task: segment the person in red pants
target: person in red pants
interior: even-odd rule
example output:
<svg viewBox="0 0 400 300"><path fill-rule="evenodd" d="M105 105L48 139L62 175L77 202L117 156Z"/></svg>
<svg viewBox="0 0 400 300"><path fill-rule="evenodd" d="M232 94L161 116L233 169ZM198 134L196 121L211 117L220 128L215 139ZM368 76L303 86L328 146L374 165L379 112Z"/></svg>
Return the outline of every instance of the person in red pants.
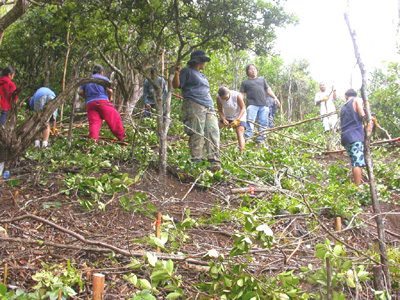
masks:
<svg viewBox="0 0 400 300"><path fill-rule="evenodd" d="M112 99L113 91L111 88L107 88L97 84L91 83L82 85L79 89L79 95L84 98L86 98L86 108L89 125L89 138L92 138L97 141L99 140L99 135L103 120L105 120L113 134L121 141L122 141L125 136L125 131L123 126L121 117L119 113L109 100ZM100 65L94 65L93 74L91 77L109 80L108 78L104 76L104 68Z"/></svg>

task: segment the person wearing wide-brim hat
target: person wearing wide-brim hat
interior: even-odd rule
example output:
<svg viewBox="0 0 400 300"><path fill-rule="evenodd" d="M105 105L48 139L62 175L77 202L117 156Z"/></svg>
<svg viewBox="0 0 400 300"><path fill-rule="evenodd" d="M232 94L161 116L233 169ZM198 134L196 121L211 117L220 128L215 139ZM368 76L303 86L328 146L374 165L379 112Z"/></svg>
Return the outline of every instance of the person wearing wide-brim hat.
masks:
<svg viewBox="0 0 400 300"><path fill-rule="evenodd" d="M191 55L186 67L180 70L179 66L175 71L175 75L173 81L173 87L182 89L183 103L183 119L185 127L185 131L189 136L189 145L192 161L197 162L208 160L210 163L210 170L216 171L221 169L221 163L219 155L219 145L220 137L218 123L218 119L214 108L214 104L209 89L209 83L206 77L200 70L204 70L206 63L211 60L202 50L195 50Z"/></svg>

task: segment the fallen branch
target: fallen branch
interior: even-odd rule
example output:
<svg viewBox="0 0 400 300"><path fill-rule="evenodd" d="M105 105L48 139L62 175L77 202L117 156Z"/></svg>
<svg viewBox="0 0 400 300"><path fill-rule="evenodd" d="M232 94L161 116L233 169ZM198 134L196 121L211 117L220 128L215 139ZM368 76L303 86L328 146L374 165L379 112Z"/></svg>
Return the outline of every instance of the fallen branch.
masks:
<svg viewBox="0 0 400 300"><path fill-rule="evenodd" d="M275 192L278 190L274 187L247 187L245 188L235 188L231 189L231 193L234 194L239 193L243 193L250 192L248 193L261 192Z"/></svg>
<svg viewBox="0 0 400 300"><path fill-rule="evenodd" d="M274 133L282 136L289 139L293 140L297 142L304 143L320 149L325 150L325 148L321 147L320 146L310 142L302 140L297 139L283 134L278 132L274 132Z"/></svg>
<svg viewBox="0 0 400 300"><path fill-rule="evenodd" d="M302 243L302 239L300 239L298 244L296 248L294 250L289 256L286 260L285 263L286 264L288 264L291 259L294 255L299 249Z"/></svg>
<svg viewBox="0 0 400 300"><path fill-rule="evenodd" d="M25 215L13 218L12 219L0 220L0 223L11 223L25 219L30 218L56 228L58 230L76 238L80 241L86 244L98 246L104 249L92 248L88 248L92 251L102 252L111 251L127 257L143 257L145 254L145 252L135 252L127 251L109 244L102 242L87 239L83 236L77 233L67 229L52 222L48 220L32 214ZM79 250L84 248L75 246L69 245L60 244L48 242L41 240L37 240L10 238L1 237L0 240L12 242L24 243L33 244L44 245L44 244L56 247L75 249ZM189 256L185 257L181 255L168 255L164 254L156 253L156 256L161 259L170 259L174 261L186 261L193 264L208 265L207 263L193 258L195 256ZM69 248L71 247L78 247L76 248Z"/></svg>

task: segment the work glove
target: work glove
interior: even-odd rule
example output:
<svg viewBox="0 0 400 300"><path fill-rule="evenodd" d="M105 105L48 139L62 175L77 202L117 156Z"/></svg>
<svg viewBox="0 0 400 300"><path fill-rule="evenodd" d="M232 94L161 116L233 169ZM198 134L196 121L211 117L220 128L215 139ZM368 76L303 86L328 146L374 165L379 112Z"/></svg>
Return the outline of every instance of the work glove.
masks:
<svg viewBox="0 0 400 300"><path fill-rule="evenodd" d="M373 127L372 131L373 129L373 132L375 132L378 125L378 121L376 116L372 116Z"/></svg>
<svg viewBox="0 0 400 300"><path fill-rule="evenodd" d="M55 135L59 133L57 129L55 127L51 127L50 130L54 135L55 133Z"/></svg>
<svg viewBox="0 0 400 300"><path fill-rule="evenodd" d="M239 119L235 119L235 120L231 122L229 126L233 128L235 128L240 125L240 120Z"/></svg>

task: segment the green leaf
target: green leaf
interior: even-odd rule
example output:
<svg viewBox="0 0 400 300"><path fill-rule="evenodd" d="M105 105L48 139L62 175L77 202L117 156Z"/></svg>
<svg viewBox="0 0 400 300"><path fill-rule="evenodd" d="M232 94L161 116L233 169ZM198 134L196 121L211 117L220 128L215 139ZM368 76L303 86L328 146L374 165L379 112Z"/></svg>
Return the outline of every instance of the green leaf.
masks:
<svg viewBox="0 0 400 300"><path fill-rule="evenodd" d="M183 293L175 292L171 293L169 293L166 298L167 299L177 299L182 296L183 296Z"/></svg>
<svg viewBox="0 0 400 300"><path fill-rule="evenodd" d="M3 296L5 295L7 291L7 287L3 284L0 284L0 295L4 295Z"/></svg>
<svg viewBox="0 0 400 300"><path fill-rule="evenodd" d="M248 231L252 231L253 227L253 223L251 218L246 218L245 227L246 230Z"/></svg>
<svg viewBox="0 0 400 300"><path fill-rule="evenodd" d="M130 274L128 275L124 275L123 278L127 281L135 286L137 286L137 276L134 274Z"/></svg>
<svg viewBox="0 0 400 300"><path fill-rule="evenodd" d="M336 245L335 246L333 252L336 256L340 256L343 250L342 246L338 244Z"/></svg>
<svg viewBox="0 0 400 300"><path fill-rule="evenodd" d="M327 252L326 248L324 244L318 244L315 246L316 250L315 257L322 259L324 259Z"/></svg>
<svg viewBox="0 0 400 300"><path fill-rule="evenodd" d="M232 288L232 280L228 279L230 278L224 277L224 284L225 286L230 288L231 286Z"/></svg>
<svg viewBox="0 0 400 300"><path fill-rule="evenodd" d="M166 264L166 269L169 274L172 275L173 273L174 264L172 260L170 259L169 259Z"/></svg>
<svg viewBox="0 0 400 300"><path fill-rule="evenodd" d="M136 269L141 267L143 265L136 259L132 259L130 263L127 266L132 269Z"/></svg>
<svg viewBox="0 0 400 300"><path fill-rule="evenodd" d="M156 300L157 298L149 293L150 292L145 292L147 293L142 293L141 296L141 300L143 299L146 300Z"/></svg>
<svg viewBox="0 0 400 300"><path fill-rule="evenodd" d="M167 243L169 238L169 234L166 232L162 232L161 235L160 240L163 246L162 245L163 249L166 243Z"/></svg>
<svg viewBox="0 0 400 300"><path fill-rule="evenodd" d="M261 225L257 226L256 230L259 231L265 232L263 233L268 236L273 236L273 233L269 226L266 224Z"/></svg>
<svg viewBox="0 0 400 300"><path fill-rule="evenodd" d="M342 266L341 268L346 271L352 266L352 262L350 261L345 261L342 265Z"/></svg>
<svg viewBox="0 0 400 300"><path fill-rule="evenodd" d="M153 272L150 277L152 277L151 278L155 284L154 285L158 284L161 280L162 281L170 279L170 275L165 271L167 270L157 270Z"/></svg>
<svg viewBox="0 0 400 300"><path fill-rule="evenodd" d="M237 280L237 284L239 287L243 287L244 281L242 278L240 278Z"/></svg>
<svg viewBox="0 0 400 300"><path fill-rule="evenodd" d="M353 280L354 279L351 279L347 277L346 280L347 285L352 288L355 288L356 286Z"/></svg>
<svg viewBox="0 0 400 300"><path fill-rule="evenodd" d="M164 248L164 244L161 239L157 237L153 237L153 242L154 242L156 246L163 248Z"/></svg>
<svg viewBox="0 0 400 300"><path fill-rule="evenodd" d="M146 256L148 260L150 265L154 267L158 259L157 257L149 252L148 253L147 251Z"/></svg>
<svg viewBox="0 0 400 300"><path fill-rule="evenodd" d="M369 280L369 273L365 271L359 271L357 274L357 275L359 279L359 280L364 281Z"/></svg>
<svg viewBox="0 0 400 300"><path fill-rule="evenodd" d="M152 286L150 282L146 279L139 279L140 288L141 286L144 290L145 289L151 290L152 288Z"/></svg>

